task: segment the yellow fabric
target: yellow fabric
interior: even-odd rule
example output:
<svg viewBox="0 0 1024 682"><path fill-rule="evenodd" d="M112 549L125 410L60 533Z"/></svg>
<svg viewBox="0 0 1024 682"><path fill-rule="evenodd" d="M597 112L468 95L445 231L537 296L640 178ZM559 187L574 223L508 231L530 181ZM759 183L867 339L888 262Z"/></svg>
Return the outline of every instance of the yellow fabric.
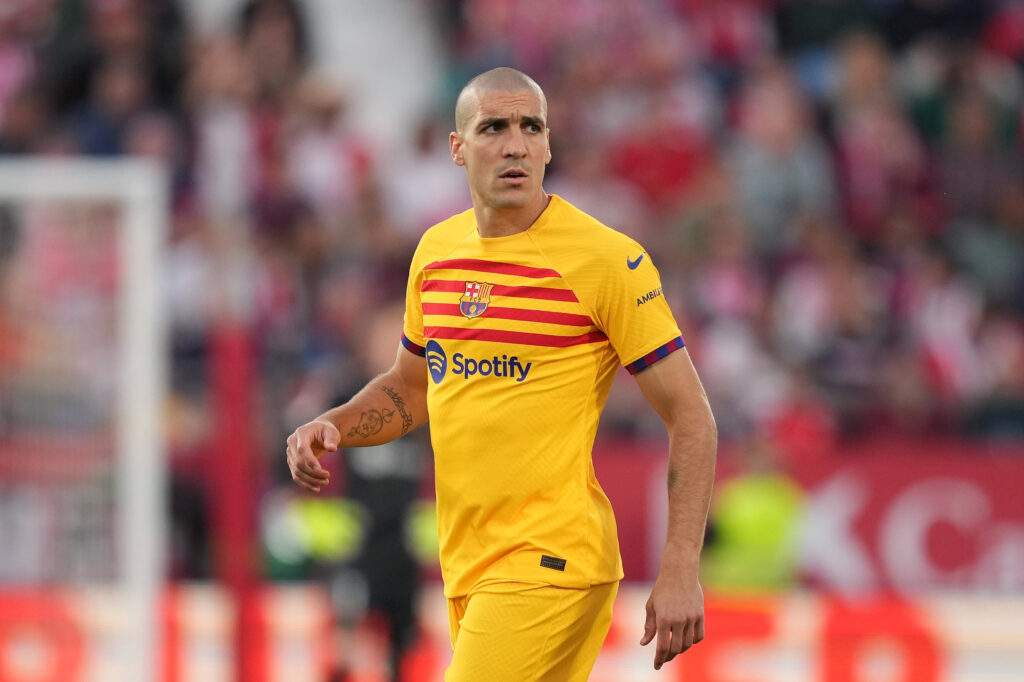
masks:
<svg viewBox="0 0 1024 682"><path fill-rule="evenodd" d="M574 682L587 680L609 629L618 582L614 582L583 589L563 588L540 584L518 583L493 583L482 586L466 596L448 600L449 622L454 653L452 663L445 675L445 682Z"/></svg>
<svg viewBox="0 0 1024 682"><path fill-rule="evenodd" d="M528 230L505 238L479 238L472 209L432 227L422 238L411 265L404 330L407 340L426 351L428 370L428 414L434 452L441 565L448 597L464 595L484 580L520 580L577 588L619 580L622 576L613 511L594 474L591 453L599 417L620 363L626 366L681 335L661 290L660 276L639 243L605 226L554 195L548 207Z"/></svg>

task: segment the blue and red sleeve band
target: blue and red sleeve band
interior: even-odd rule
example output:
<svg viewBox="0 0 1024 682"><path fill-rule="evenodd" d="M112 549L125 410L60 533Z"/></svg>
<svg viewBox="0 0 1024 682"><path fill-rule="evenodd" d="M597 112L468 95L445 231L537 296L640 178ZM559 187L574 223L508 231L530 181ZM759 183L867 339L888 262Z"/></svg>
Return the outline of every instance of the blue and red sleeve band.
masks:
<svg viewBox="0 0 1024 682"><path fill-rule="evenodd" d="M650 366L659 360L667 356L671 353L684 347L685 345L683 338L680 336L657 348L641 358L625 366L628 372L633 375Z"/></svg>
<svg viewBox="0 0 1024 682"><path fill-rule="evenodd" d="M425 356L425 347L417 344L413 342L403 333L401 340L403 346L412 353L421 357Z"/></svg>

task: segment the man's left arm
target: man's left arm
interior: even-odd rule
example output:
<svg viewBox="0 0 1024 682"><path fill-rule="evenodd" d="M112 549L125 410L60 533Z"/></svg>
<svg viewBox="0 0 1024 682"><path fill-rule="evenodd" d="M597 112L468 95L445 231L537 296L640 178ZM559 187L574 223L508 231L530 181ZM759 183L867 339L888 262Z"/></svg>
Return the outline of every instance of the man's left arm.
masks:
<svg viewBox="0 0 1024 682"><path fill-rule="evenodd" d="M681 348L634 375L642 392L667 425L669 440L668 493L669 510L667 537L658 575L647 603L645 629L641 644L645 645L656 639L655 670L704 638L704 615L703 594L698 580L699 563L714 476L717 447L717 429L705 392L686 348Z"/></svg>

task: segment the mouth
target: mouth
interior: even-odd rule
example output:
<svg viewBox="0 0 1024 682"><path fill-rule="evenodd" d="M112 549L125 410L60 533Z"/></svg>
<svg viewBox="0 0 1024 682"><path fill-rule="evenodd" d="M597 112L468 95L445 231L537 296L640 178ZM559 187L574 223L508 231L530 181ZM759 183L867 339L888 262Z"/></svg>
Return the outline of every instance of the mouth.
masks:
<svg viewBox="0 0 1024 682"><path fill-rule="evenodd" d="M503 180L516 181L521 181L526 179L528 175L524 170L517 168L514 168L503 171L498 177Z"/></svg>

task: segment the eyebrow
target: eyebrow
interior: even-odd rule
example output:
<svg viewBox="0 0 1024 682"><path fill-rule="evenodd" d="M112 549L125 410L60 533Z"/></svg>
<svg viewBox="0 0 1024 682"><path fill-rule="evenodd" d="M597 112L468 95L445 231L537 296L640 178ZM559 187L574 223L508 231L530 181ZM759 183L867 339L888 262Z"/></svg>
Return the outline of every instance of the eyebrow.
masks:
<svg viewBox="0 0 1024 682"><path fill-rule="evenodd" d="M499 124L509 125L510 120L508 117L488 117L479 122L476 129L482 129L492 125ZM541 128L545 128L545 123L543 117L531 116L522 116L520 120L522 125L535 125Z"/></svg>

